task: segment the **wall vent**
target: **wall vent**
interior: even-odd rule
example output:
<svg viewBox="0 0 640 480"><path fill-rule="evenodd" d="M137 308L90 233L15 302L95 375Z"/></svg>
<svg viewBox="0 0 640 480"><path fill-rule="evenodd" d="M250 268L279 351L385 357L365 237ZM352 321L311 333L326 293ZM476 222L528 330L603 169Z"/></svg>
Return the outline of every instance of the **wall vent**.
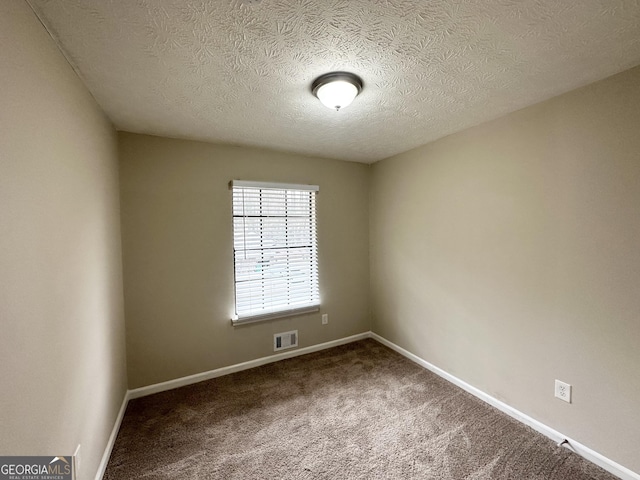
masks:
<svg viewBox="0 0 640 480"><path fill-rule="evenodd" d="M297 347L298 345L298 330L274 334L274 351L277 351L290 348Z"/></svg>

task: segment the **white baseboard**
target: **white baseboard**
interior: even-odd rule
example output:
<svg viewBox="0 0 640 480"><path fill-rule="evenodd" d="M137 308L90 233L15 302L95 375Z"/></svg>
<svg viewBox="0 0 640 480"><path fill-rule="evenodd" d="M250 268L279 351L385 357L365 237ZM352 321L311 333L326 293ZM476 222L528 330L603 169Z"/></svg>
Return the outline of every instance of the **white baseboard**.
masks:
<svg viewBox="0 0 640 480"><path fill-rule="evenodd" d="M111 433L96 474L95 480L102 480L118 434L129 400L129 391L126 391L120 409L117 416Z"/></svg>
<svg viewBox="0 0 640 480"><path fill-rule="evenodd" d="M370 337L395 351L421 366L470 393L485 402L539 432L557 443L566 439L569 443L571 450L612 474L624 480L640 480L640 475L606 457L529 416L441 369L375 333L370 332Z"/></svg>
<svg viewBox="0 0 640 480"><path fill-rule="evenodd" d="M225 367L180 378L135 389L129 391L129 398L133 399L173 389L192 384L226 375L286 359L326 349L345 344L364 339L369 338L370 332L363 333L307 347L297 349Z"/></svg>

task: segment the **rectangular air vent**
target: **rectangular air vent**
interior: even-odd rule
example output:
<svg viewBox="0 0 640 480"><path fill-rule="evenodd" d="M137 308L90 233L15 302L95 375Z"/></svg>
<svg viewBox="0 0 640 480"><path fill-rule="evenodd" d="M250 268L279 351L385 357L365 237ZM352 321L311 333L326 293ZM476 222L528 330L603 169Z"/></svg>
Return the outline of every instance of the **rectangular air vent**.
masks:
<svg viewBox="0 0 640 480"><path fill-rule="evenodd" d="M277 351L290 348L297 347L298 345L298 330L287 332L274 334L274 351Z"/></svg>

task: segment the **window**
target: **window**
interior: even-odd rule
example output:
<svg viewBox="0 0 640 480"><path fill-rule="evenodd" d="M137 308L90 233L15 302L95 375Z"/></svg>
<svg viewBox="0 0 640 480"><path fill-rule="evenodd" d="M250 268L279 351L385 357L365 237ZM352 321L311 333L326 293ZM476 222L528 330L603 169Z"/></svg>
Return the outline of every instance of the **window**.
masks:
<svg viewBox="0 0 640 480"><path fill-rule="evenodd" d="M234 264L235 282L235 317L232 322L236 324L319 310L319 295L317 265L315 196L319 186L240 181L232 181L233 205Z"/></svg>

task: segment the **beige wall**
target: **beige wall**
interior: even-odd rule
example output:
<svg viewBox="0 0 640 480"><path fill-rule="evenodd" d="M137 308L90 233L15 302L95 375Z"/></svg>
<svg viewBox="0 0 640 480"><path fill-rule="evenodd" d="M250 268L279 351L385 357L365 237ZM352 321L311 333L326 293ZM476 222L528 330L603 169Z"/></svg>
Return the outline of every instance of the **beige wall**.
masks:
<svg viewBox="0 0 640 480"><path fill-rule="evenodd" d="M127 332L129 387L136 388L273 354L273 333L299 329L299 346L304 347L368 331L370 326L368 288L368 197L369 167L362 164L304 157L265 150L227 146L124 133L119 134L125 299ZM317 198L319 270L322 307L319 313L237 327L231 326L230 319L233 312L233 278L231 196L228 184L232 179L318 184L321 188ZM329 313L329 325L321 325L320 313Z"/></svg>
<svg viewBox="0 0 640 480"><path fill-rule="evenodd" d="M116 133L25 2L18 0L0 3L0 411L0 455L70 455L82 443L81 479L94 478L126 389L126 379L120 237Z"/></svg>
<svg viewBox="0 0 640 480"><path fill-rule="evenodd" d="M633 470L640 471L640 293L640 67L374 165L371 192L371 270L373 330L441 368ZM553 397L554 378L573 384L574 403L570 405Z"/></svg>

